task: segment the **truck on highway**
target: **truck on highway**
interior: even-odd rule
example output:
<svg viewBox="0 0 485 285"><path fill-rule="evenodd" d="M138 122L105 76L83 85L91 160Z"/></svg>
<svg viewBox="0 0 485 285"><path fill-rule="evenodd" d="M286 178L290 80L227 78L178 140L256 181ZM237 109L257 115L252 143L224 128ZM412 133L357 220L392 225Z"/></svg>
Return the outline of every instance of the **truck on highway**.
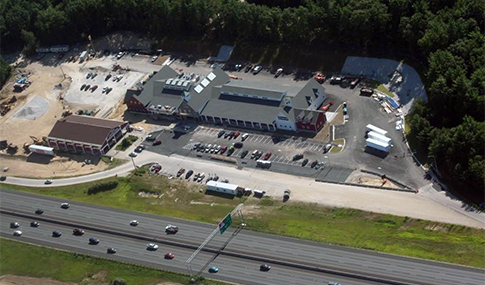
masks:
<svg viewBox="0 0 485 285"><path fill-rule="evenodd" d="M392 145L384 143L384 142L370 138L366 139L366 147L368 147L382 151L388 153Z"/></svg>

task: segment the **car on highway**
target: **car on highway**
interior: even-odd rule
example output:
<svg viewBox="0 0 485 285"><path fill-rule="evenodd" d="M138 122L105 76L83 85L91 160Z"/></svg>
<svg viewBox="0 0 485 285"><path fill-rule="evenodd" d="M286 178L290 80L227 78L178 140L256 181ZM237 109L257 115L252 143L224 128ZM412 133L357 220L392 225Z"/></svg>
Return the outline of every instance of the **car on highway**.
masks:
<svg viewBox="0 0 485 285"><path fill-rule="evenodd" d="M262 264L261 266L260 264L260 271L268 271L272 268L270 266L266 264Z"/></svg>
<svg viewBox="0 0 485 285"><path fill-rule="evenodd" d="M242 148L243 147L243 143L241 142L237 142L232 145L236 148Z"/></svg>
<svg viewBox="0 0 485 285"><path fill-rule="evenodd" d="M40 223L39 225L39 222L35 221L32 221L30 224L31 227L39 227Z"/></svg>
<svg viewBox="0 0 485 285"><path fill-rule="evenodd" d="M130 223L131 226L136 226L140 223L136 220L131 220Z"/></svg>
<svg viewBox="0 0 485 285"><path fill-rule="evenodd" d="M217 136L218 138L222 137L225 133L225 130L221 129L218 133Z"/></svg>
<svg viewBox="0 0 485 285"><path fill-rule="evenodd" d="M114 254L118 251L116 250L118 249L111 247L107 249L107 253L110 254Z"/></svg>
<svg viewBox="0 0 485 285"><path fill-rule="evenodd" d="M243 152L242 150L241 157L241 158L245 158L249 152L248 150L244 150Z"/></svg>
<svg viewBox="0 0 485 285"><path fill-rule="evenodd" d="M272 153L271 152L267 152L264 156L263 159L266 160L267 160L271 157Z"/></svg>
<svg viewBox="0 0 485 285"><path fill-rule="evenodd" d="M170 225L166 226L165 231L168 234L175 234L177 233L179 229L178 226L168 224Z"/></svg>
<svg viewBox="0 0 485 285"><path fill-rule="evenodd" d="M302 162L302 167L306 166L307 162L308 164L308 159L304 159Z"/></svg>
<svg viewBox="0 0 485 285"><path fill-rule="evenodd" d="M45 180L44 184L52 184L52 180L50 179L46 179L48 180Z"/></svg>
<svg viewBox="0 0 485 285"><path fill-rule="evenodd" d="M241 140L244 141L250 136L248 135L250 134L246 133L241 136Z"/></svg>
<svg viewBox="0 0 485 285"><path fill-rule="evenodd" d="M339 283L334 281L330 281L329 280L328 285L342 285Z"/></svg>
<svg viewBox="0 0 485 285"><path fill-rule="evenodd" d="M66 209L68 209L70 206L70 204L68 203L61 203L61 208Z"/></svg>
<svg viewBox="0 0 485 285"><path fill-rule="evenodd" d="M95 245L99 244L100 240L97 238L91 237L89 240L89 244L94 245Z"/></svg>
<svg viewBox="0 0 485 285"><path fill-rule="evenodd" d="M168 253L164 255L164 258L167 259L173 259L174 258L174 254L172 253Z"/></svg>
<svg viewBox="0 0 485 285"><path fill-rule="evenodd" d="M17 222L11 222L10 224L10 228L17 228L21 225Z"/></svg>
<svg viewBox="0 0 485 285"><path fill-rule="evenodd" d="M17 230L13 232L13 235L16 236L21 236L22 235L22 231L18 230Z"/></svg>
<svg viewBox="0 0 485 285"><path fill-rule="evenodd" d="M52 234L53 237L59 237L63 234L59 231L53 231Z"/></svg>
<svg viewBox="0 0 485 285"><path fill-rule="evenodd" d="M39 208L35 211L36 214L40 214L39 215L44 213L44 210Z"/></svg>
<svg viewBox="0 0 485 285"><path fill-rule="evenodd" d="M315 166L319 163L317 162L319 161L316 160L312 161L312 162L310 166L311 168L315 168Z"/></svg>
<svg viewBox="0 0 485 285"><path fill-rule="evenodd" d="M82 236L84 234L84 230L78 229L80 228L75 228L73 231L73 235Z"/></svg>
<svg viewBox="0 0 485 285"><path fill-rule="evenodd" d="M190 170L186 173L185 178L185 179L189 179L192 174L193 174L193 170Z"/></svg>
<svg viewBox="0 0 485 285"><path fill-rule="evenodd" d="M303 154L297 154L293 156L292 160L295 161L302 159L304 156Z"/></svg>
<svg viewBox="0 0 485 285"><path fill-rule="evenodd" d="M131 157L137 157L137 153L136 152L132 152L128 155Z"/></svg>
<svg viewBox="0 0 485 285"><path fill-rule="evenodd" d="M149 243L148 245L147 243L147 250L154 251L156 251L157 250L159 246L153 243Z"/></svg>
<svg viewBox="0 0 485 285"><path fill-rule="evenodd" d="M185 171L185 169L184 168L180 168L179 171L178 171L176 176L177 178L181 176Z"/></svg>
<svg viewBox="0 0 485 285"><path fill-rule="evenodd" d="M1 176L0 177L0 181L5 181L7 177L3 175Z"/></svg>
<svg viewBox="0 0 485 285"><path fill-rule="evenodd" d="M220 270L216 267L210 267L208 270L209 273L216 273Z"/></svg>

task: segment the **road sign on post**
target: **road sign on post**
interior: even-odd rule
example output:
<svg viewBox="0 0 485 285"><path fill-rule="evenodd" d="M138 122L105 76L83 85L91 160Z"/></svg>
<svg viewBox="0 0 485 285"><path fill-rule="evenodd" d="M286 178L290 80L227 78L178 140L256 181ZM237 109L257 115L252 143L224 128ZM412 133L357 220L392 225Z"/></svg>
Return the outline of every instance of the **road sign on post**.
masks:
<svg viewBox="0 0 485 285"><path fill-rule="evenodd" d="M229 228L232 223L232 218L231 213L224 218L224 220L219 223L219 228L220 234L222 234Z"/></svg>

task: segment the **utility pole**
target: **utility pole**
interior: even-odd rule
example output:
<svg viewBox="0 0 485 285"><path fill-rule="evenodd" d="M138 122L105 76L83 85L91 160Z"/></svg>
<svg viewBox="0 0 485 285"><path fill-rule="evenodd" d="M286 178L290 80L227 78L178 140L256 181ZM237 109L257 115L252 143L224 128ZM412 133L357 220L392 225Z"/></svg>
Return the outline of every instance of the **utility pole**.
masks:
<svg viewBox="0 0 485 285"><path fill-rule="evenodd" d="M96 51L93 44L91 35L88 35L88 38L91 44L91 48L93 49L94 53L96 53Z"/></svg>
<svg viewBox="0 0 485 285"><path fill-rule="evenodd" d="M433 158L434 163L432 163L433 168L435 169L437 174L441 177L441 174L439 170L438 171L438 167L435 156L433 155L429 155L428 158Z"/></svg>

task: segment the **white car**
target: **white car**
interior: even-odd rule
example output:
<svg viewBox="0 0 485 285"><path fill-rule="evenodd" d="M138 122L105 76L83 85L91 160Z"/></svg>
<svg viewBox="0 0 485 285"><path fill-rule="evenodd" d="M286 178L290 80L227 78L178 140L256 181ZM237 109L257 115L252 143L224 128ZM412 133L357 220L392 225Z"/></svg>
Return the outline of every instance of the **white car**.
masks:
<svg viewBox="0 0 485 285"><path fill-rule="evenodd" d="M242 135L241 138L243 141L247 139L249 136L249 135L250 134L246 133Z"/></svg>
<svg viewBox="0 0 485 285"><path fill-rule="evenodd" d="M137 157L137 153L136 152L132 152L128 155L131 157Z"/></svg>
<svg viewBox="0 0 485 285"><path fill-rule="evenodd" d="M154 56L151 58L151 62L155 62L158 58L158 56Z"/></svg>
<svg viewBox="0 0 485 285"><path fill-rule="evenodd" d="M13 235L16 236L21 236L22 235L22 231L18 230L14 231Z"/></svg>
<svg viewBox="0 0 485 285"><path fill-rule="evenodd" d="M136 226L140 223L136 220L131 220L130 223L131 226Z"/></svg>
<svg viewBox="0 0 485 285"><path fill-rule="evenodd" d="M69 203L62 203L61 206L61 208L66 209L67 209L71 206L70 205Z"/></svg>
<svg viewBox="0 0 485 285"><path fill-rule="evenodd" d="M158 245L151 243L149 244L147 244L147 250L156 250L158 249Z"/></svg>

